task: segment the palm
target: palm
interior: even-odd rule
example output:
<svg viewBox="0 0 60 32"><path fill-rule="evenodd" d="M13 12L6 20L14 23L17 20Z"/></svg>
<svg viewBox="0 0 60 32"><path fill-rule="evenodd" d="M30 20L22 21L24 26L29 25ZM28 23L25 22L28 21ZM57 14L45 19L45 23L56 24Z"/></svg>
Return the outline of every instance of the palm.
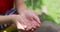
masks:
<svg viewBox="0 0 60 32"><path fill-rule="evenodd" d="M30 30L30 31L35 29L40 26L40 21L37 15L32 11L24 11L20 13L21 18L22 16L23 21L20 21L21 24L27 26L25 29L28 31Z"/></svg>

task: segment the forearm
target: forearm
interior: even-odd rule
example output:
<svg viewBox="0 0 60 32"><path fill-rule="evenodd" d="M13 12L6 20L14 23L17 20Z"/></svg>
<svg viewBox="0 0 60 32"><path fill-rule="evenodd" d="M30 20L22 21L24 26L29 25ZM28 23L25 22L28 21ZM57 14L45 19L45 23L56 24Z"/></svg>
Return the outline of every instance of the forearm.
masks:
<svg viewBox="0 0 60 32"><path fill-rule="evenodd" d="M24 0L16 0L16 4L17 12L20 13L21 11L25 11L27 8L26 4L25 6Z"/></svg>
<svg viewBox="0 0 60 32"><path fill-rule="evenodd" d="M14 15L10 15L4 16L0 15L0 23L4 23L12 20L12 16Z"/></svg>

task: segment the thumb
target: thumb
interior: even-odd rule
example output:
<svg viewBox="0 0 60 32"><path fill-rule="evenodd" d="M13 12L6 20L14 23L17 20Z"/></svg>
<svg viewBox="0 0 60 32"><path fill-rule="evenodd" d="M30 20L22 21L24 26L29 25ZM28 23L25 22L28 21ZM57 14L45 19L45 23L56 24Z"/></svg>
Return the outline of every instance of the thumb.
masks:
<svg viewBox="0 0 60 32"><path fill-rule="evenodd" d="M16 23L17 29L21 29L25 30L23 25L17 21Z"/></svg>

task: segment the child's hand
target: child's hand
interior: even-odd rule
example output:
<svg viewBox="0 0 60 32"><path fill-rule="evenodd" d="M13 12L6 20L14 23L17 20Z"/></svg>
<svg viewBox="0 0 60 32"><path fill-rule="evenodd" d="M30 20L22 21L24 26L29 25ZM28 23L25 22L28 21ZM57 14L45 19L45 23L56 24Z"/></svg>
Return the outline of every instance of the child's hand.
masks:
<svg viewBox="0 0 60 32"><path fill-rule="evenodd" d="M17 27L17 29L25 30L26 27L23 22L25 22L21 16L19 15L13 15L12 19L13 23L14 24L16 24L13 26Z"/></svg>
<svg viewBox="0 0 60 32"><path fill-rule="evenodd" d="M39 27L40 27L40 23L41 25L40 20L41 19L39 19L37 14L33 11L29 10L24 10L26 11L22 11L21 10L20 15L23 19L23 20L22 24L27 26L25 29L27 31L33 31ZM24 23L25 24L23 24L23 23Z"/></svg>

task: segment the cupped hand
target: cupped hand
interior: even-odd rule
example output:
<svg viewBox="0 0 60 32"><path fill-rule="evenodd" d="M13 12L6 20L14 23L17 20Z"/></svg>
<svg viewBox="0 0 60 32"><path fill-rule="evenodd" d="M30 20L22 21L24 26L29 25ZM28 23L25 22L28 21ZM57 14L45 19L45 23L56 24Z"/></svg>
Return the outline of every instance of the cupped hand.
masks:
<svg viewBox="0 0 60 32"><path fill-rule="evenodd" d="M28 10L30 9L20 12L20 15L23 20L24 21L21 21L19 22L26 26L25 29L27 31L33 31L40 27L40 23L41 25L40 20L37 14L32 10ZM18 27L20 26L16 26ZM19 29L20 28L18 28L18 29Z"/></svg>

